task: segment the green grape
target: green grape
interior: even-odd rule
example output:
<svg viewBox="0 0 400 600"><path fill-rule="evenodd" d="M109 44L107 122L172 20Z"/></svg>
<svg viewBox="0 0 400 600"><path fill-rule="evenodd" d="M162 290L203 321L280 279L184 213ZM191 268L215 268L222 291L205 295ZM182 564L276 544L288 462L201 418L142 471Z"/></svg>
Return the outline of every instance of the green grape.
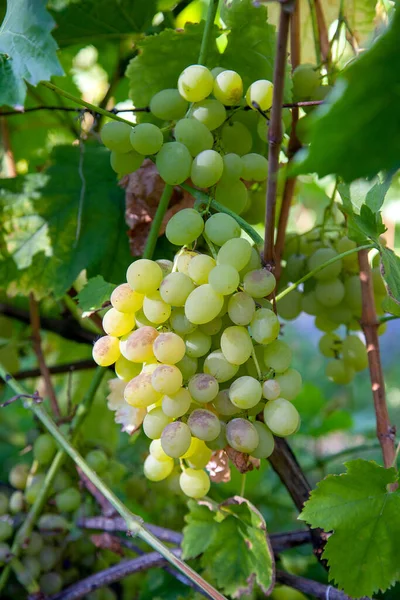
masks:
<svg viewBox="0 0 400 600"><path fill-rule="evenodd" d="M196 288L188 297L185 304L185 314L188 320L197 325L203 324L209 322L219 315L224 303L223 296L215 292L210 284L204 284Z"/></svg>
<svg viewBox="0 0 400 600"><path fill-rule="evenodd" d="M298 66L293 73L293 97L297 100L301 100L307 98L311 98L313 95L320 82L320 76L317 70L317 67L311 64L306 63Z"/></svg>
<svg viewBox="0 0 400 600"><path fill-rule="evenodd" d="M211 187L218 182L222 175L224 166L223 164L223 160L220 154L213 150L209 149L201 152L193 159L191 170L191 179L194 185L201 188L206 188Z"/></svg>
<svg viewBox="0 0 400 600"><path fill-rule="evenodd" d="M71 487L63 491L58 493L55 498L56 505L59 511L64 512L71 512L76 510L80 506L81 502L81 496L78 489Z"/></svg>
<svg viewBox="0 0 400 600"><path fill-rule="evenodd" d="M107 456L104 451L99 449L95 449L88 452L85 457L85 460L92 469L98 474L104 472L108 465L109 461Z"/></svg>
<svg viewBox="0 0 400 600"><path fill-rule="evenodd" d="M101 139L103 143L108 149L122 154L130 152L132 148L130 141L130 134L132 130L132 126L122 122L114 121L109 121L101 128Z"/></svg>
<svg viewBox="0 0 400 600"><path fill-rule="evenodd" d="M165 302L163 300L159 291L155 291L151 293L146 295L144 299L143 306L143 312L147 319L157 325L163 323L169 319L171 312L171 306Z"/></svg>
<svg viewBox="0 0 400 600"><path fill-rule="evenodd" d="M339 254L357 248L357 243L350 239L346 236L342 236L344 237L339 238L336 244L336 249ZM352 254L342 258L343 265L346 270L357 273L359 270L358 258L358 254L356 252Z"/></svg>
<svg viewBox="0 0 400 600"><path fill-rule="evenodd" d="M119 339L115 337L107 335L102 337L96 341L93 347L92 354L94 361L100 366L104 367L112 365L119 358L121 353L120 350Z"/></svg>
<svg viewBox="0 0 400 600"><path fill-rule="evenodd" d="M187 208L176 213L168 222L166 229L166 237L172 244L180 246L190 244L196 240L202 233L204 228L204 223L200 214L195 209Z"/></svg>
<svg viewBox="0 0 400 600"><path fill-rule="evenodd" d="M157 367L152 374L152 385L155 390L163 394L176 394L181 387L183 382L182 374L175 365L166 364L162 364Z"/></svg>
<svg viewBox="0 0 400 600"><path fill-rule="evenodd" d="M264 409L264 422L274 435L281 437L286 437L296 432L299 426L300 420L300 416L294 405L286 399L283 398L279 398L275 400L267 402L267 403Z"/></svg>
<svg viewBox="0 0 400 600"><path fill-rule="evenodd" d="M207 99L193 105L191 112L191 116L198 121L206 126L211 132L223 124L226 118L226 110L223 104L219 101L215 99Z"/></svg>
<svg viewBox="0 0 400 600"><path fill-rule="evenodd" d="M212 341L211 336L208 335L199 330L195 330L194 332L188 334L185 339L186 353L189 357L195 358L199 358L207 354L210 350Z"/></svg>
<svg viewBox="0 0 400 600"><path fill-rule="evenodd" d="M213 90L214 79L210 71L205 67L201 65L191 65L184 70L180 75L178 81L178 89L181 96L190 102L200 102L209 96Z"/></svg>
<svg viewBox="0 0 400 600"><path fill-rule="evenodd" d="M215 291L223 295L229 295L236 291L240 282L239 273L234 267L228 264L222 264L217 266L210 272L208 281Z"/></svg>
<svg viewBox="0 0 400 600"><path fill-rule="evenodd" d="M227 445L226 430L226 423L220 419L220 427L221 427L219 435L214 440L207 442L207 448L212 451L224 449ZM189 464L191 467L196 466L206 466L210 459L204 465L204 461L202 464L196 460L196 456L189 459Z"/></svg>
<svg viewBox="0 0 400 600"><path fill-rule="evenodd" d="M111 152L110 159L111 168L116 172L119 177L129 174L136 171L140 168L142 164L144 159L143 155L140 154L133 150L129 152L123 153L118 153L114 151Z"/></svg>
<svg viewBox="0 0 400 600"><path fill-rule="evenodd" d="M247 91L245 96L248 106L255 110L261 109L264 112L269 110L272 106L273 88L273 83L267 80L257 80L250 85Z"/></svg>
<svg viewBox="0 0 400 600"><path fill-rule="evenodd" d="M217 395L213 401L213 405L219 415L221 415L225 417L232 416L238 413L240 410L237 406L232 403L229 396L229 389L225 389L220 391Z"/></svg>
<svg viewBox="0 0 400 600"><path fill-rule="evenodd" d="M118 311L114 308L110 308L106 313L103 318L102 323L103 328L105 332L109 335L116 337L120 337L128 333L134 328L135 324L135 317L134 313L123 313Z"/></svg>
<svg viewBox="0 0 400 600"><path fill-rule="evenodd" d="M235 239L228 240L220 249L217 256L217 264L226 264L230 265L239 271L245 267L251 256L251 246L248 241L242 238L233 238Z"/></svg>
<svg viewBox="0 0 400 600"><path fill-rule="evenodd" d="M54 546L44 545L41 549L39 555L39 560L42 571L51 571L54 567L59 559L59 555Z"/></svg>
<svg viewBox="0 0 400 600"><path fill-rule="evenodd" d="M187 423L192 435L201 440L208 442L217 438L221 429L221 425L217 416L209 410L201 409L195 409L190 415Z"/></svg>
<svg viewBox="0 0 400 600"><path fill-rule="evenodd" d="M28 480L27 486L25 490L25 499L29 504L33 504L42 488L44 483L45 478L44 474L40 473L34 477L31 481Z"/></svg>
<svg viewBox="0 0 400 600"><path fill-rule="evenodd" d="M314 291L302 294L301 303L301 307L304 312L310 315L317 316L317 314L323 312L323 308L317 300Z"/></svg>
<svg viewBox="0 0 400 600"><path fill-rule="evenodd" d="M41 465L45 465L50 463L54 457L57 447L55 441L51 435L46 433L39 436L35 441L33 445L33 453L34 457Z"/></svg>
<svg viewBox="0 0 400 600"><path fill-rule="evenodd" d="M167 184L174 185L178 185L184 182L189 177L192 163L192 158L189 151L185 145L178 142L167 142L161 148L156 157L156 165L160 176Z"/></svg>
<svg viewBox="0 0 400 600"><path fill-rule="evenodd" d="M57 474L54 480L53 484L53 488L55 492L59 492L64 490L67 488L72 486L72 479L70 475L64 470L60 470Z"/></svg>
<svg viewBox="0 0 400 600"><path fill-rule="evenodd" d="M158 361L164 363L174 365L183 359L186 351L186 347L183 339L178 335L172 332L168 332L164 333L161 333L156 339L153 344L153 352Z"/></svg>
<svg viewBox="0 0 400 600"><path fill-rule="evenodd" d="M15 514L23 511L24 507L24 497L23 493L19 490L18 490L14 492L13 492L9 500L9 509L11 513Z"/></svg>
<svg viewBox="0 0 400 600"><path fill-rule="evenodd" d="M298 317L301 312L302 306L302 294L297 290L292 290L291 292L278 301L278 312L280 317L286 320L293 320Z"/></svg>
<svg viewBox="0 0 400 600"><path fill-rule="evenodd" d="M128 283L132 289L141 294L148 294L157 290L163 278L162 270L156 262L146 259L140 259L133 262L128 268L126 276Z"/></svg>
<svg viewBox="0 0 400 600"><path fill-rule="evenodd" d="M144 473L147 479L154 482L158 482L163 480L167 478L172 472L174 467L174 462L168 455L168 460L157 460L151 454L145 459L144 466Z"/></svg>
<svg viewBox="0 0 400 600"><path fill-rule="evenodd" d="M61 532L69 530L70 527L68 522L63 516L56 514L50 513L46 513L41 515L38 521L38 529L45 531L57 531Z"/></svg>
<svg viewBox="0 0 400 600"><path fill-rule="evenodd" d="M271 432L267 426L263 423L259 421L255 421L253 424L257 431L259 438L259 443L256 449L251 453L254 458L267 458L271 455L274 450L275 443L274 438Z"/></svg>
<svg viewBox="0 0 400 600"><path fill-rule="evenodd" d="M142 308L143 303L144 295L134 291L128 283L117 286L114 290L111 295L110 300L113 307L115 309L121 313L134 313Z"/></svg>
<svg viewBox="0 0 400 600"><path fill-rule="evenodd" d="M199 326L199 328L201 332L211 336L215 335L221 330L222 326L222 317L218 316L208 323Z"/></svg>
<svg viewBox="0 0 400 600"><path fill-rule="evenodd" d="M11 554L11 550L9 545L3 542L0 542L0 566L2 566L8 562L8 560Z"/></svg>
<svg viewBox="0 0 400 600"><path fill-rule="evenodd" d="M161 437L163 431L167 425L171 422L171 418L163 412L162 407L155 407L146 414L143 421L143 430L145 434L148 438L153 440Z"/></svg>
<svg viewBox="0 0 400 600"><path fill-rule="evenodd" d="M292 282L297 282L301 278L302 278L306 271L306 259L305 255L296 253L291 255L288 259L286 263L286 268L285 270L288 280Z"/></svg>
<svg viewBox="0 0 400 600"><path fill-rule="evenodd" d="M250 324L251 333L253 338L257 343L264 344L268 344L275 340L279 333L280 325L277 317L273 311L265 308L259 308L255 313Z"/></svg>
<svg viewBox="0 0 400 600"><path fill-rule="evenodd" d="M229 240L233 238L239 238L241 234L241 230L240 227L234 218L229 215L222 213L216 213L207 220L205 224L205 233L212 243L218 246L221 246Z"/></svg>
<svg viewBox="0 0 400 600"><path fill-rule="evenodd" d="M291 349L288 344L283 341L279 340L275 340L270 344L265 347L264 354L264 362L266 366L271 368L278 373L282 373L288 369L290 365L292 358L292 353Z"/></svg>
<svg viewBox="0 0 400 600"><path fill-rule="evenodd" d="M255 247L251 247L251 253L250 258L248 262L243 269L241 269L239 274L240 274L241 279L244 279L244 277L249 271L256 270L260 268L261 268L261 259L259 254Z"/></svg>
<svg viewBox="0 0 400 600"><path fill-rule="evenodd" d="M281 393L281 391L279 383L274 379L269 379L264 382L262 387L263 393L263 397L268 400L275 400L280 397Z"/></svg>
<svg viewBox="0 0 400 600"><path fill-rule="evenodd" d="M189 357L186 353L182 360L175 364L180 370L182 374L184 381L188 381L197 371L198 367L198 362L197 358Z"/></svg>
<svg viewBox="0 0 400 600"><path fill-rule="evenodd" d="M157 330L149 326L144 326L122 339L120 343L121 354L128 360L137 363L149 362L154 358L153 349L153 344L158 335Z"/></svg>
<svg viewBox="0 0 400 600"><path fill-rule="evenodd" d="M322 355L329 358L337 358L342 348L342 341L340 337L336 334L331 332L327 332L320 338L319 343L319 349Z"/></svg>
<svg viewBox="0 0 400 600"><path fill-rule="evenodd" d="M203 151L211 149L213 146L214 141L213 136L208 128L201 122L193 118L185 118L178 121L175 126L174 133L176 141L185 145L193 158Z"/></svg>
<svg viewBox="0 0 400 600"><path fill-rule="evenodd" d="M20 463L22 464L17 464L13 466L9 474L9 483L15 488L21 490L25 488L29 473L29 466L24 463Z"/></svg>
<svg viewBox="0 0 400 600"><path fill-rule="evenodd" d="M221 178L221 182L226 183L231 183L237 181L242 175L244 164L240 156L234 153L230 153L223 156L223 160L224 168L223 173Z"/></svg>
<svg viewBox="0 0 400 600"><path fill-rule="evenodd" d="M355 373L354 368L345 361L341 359L335 359L328 362L325 372L327 377L332 381L337 384L346 385L350 383L354 379Z"/></svg>
<svg viewBox="0 0 400 600"><path fill-rule="evenodd" d="M226 106L232 106L240 103L243 93L243 83L239 74L231 70L225 70L216 75L214 82L213 93L216 99Z"/></svg>
<svg viewBox="0 0 400 600"><path fill-rule="evenodd" d="M125 388L124 393L125 401L132 406L139 408L144 408L156 403L161 399L161 394L155 391L152 385L152 372L142 372L142 373L130 381Z"/></svg>
<svg viewBox="0 0 400 600"><path fill-rule="evenodd" d="M182 387L179 391L173 394L164 395L162 401L162 412L169 417L174 418L178 418L186 414L190 407L192 400L189 391Z"/></svg>
<svg viewBox="0 0 400 600"><path fill-rule="evenodd" d="M7 496L5 494L1 493L0 494L0 516L7 514L9 505L9 500Z"/></svg>
<svg viewBox="0 0 400 600"><path fill-rule="evenodd" d="M242 376L235 380L230 387L229 392L229 397L232 403L238 408L247 410L255 406L260 402L262 395L261 383L254 378L249 376Z"/></svg>
<svg viewBox="0 0 400 600"><path fill-rule="evenodd" d="M188 110L189 104L179 93L177 89L164 89L153 96L150 102L150 110L153 115L160 119L167 121L174 121L183 118Z"/></svg>
<svg viewBox="0 0 400 600"><path fill-rule="evenodd" d="M259 438L257 430L253 424L247 420L242 418L235 418L227 423L226 432L227 441L231 447L240 452L251 453L256 449L259 443Z"/></svg>
<svg viewBox="0 0 400 600"><path fill-rule="evenodd" d="M329 316L330 320L338 324L349 324L353 317L353 314L351 310L343 300L342 302L337 305L333 307L330 307L329 312Z"/></svg>
<svg viewBox="0 0 400 600"><path fill-rule="evenodd" d="M308 258L308 267L310 271L314 270L322 265L326 262L338 256L338 254L333 248L319 248ZM318 280L323 281L335 279L340 273L342 269L342 260L340 259L313 275Z"/></svg>
<svg viewBox="0 0 400 600"><path fill-rule="evenodd" d="M174 265L172 261L167 259L157 259L156 262L160 267L161 268L163 273L163 277L165 277L171 273Z"/></svg>
<svg viewBox="0 0 400 600"><path fill-rule="evenodd" d="M284 373L280 373L276 376L276 380L279 384L281 391L281 396L287 400L292 400L300 393L302 386L302 378L299 372L295 369L289 368Z"/></svg>
<svg viewBox="0 0 400 600"><path fill-rule="evenodd" d="M0 542L3 542L11 537L13 533L13 527L11 522L4 520L0 520Z"/></svg>
<svg viewBox="0 0 400 600"><path fill-rule="evenodd" d="M252 297L248 293L242 292L237 292L229 299L228 306L228 313L231 320L234 324L244 326L250 324L255 312L255 303Z"/></svg>
<svg viewBox="0 0 400 600"><path fill-rule="evenodd" d="M216 261L211 257L207 255L203 254L199 254L190 261L188 268L188 273L190 278L198 285L202 285L208 283L208 278L211 271L216 265Z"/></svg>
<svg viewBox="0 0 400 600"><path fill-rule="evenodd" d="M264 116L260 115L257 125L257 132L259 136L262 141L268 143L269 127L269 122ZM283 127L283 131L285 130Z"/></svg>
<svg viewBox="0 0 400 600"><path fill-rule="evenodd" d="M200 498L206 495L210 488L210 481L206 472L202 470L187 468L181 473L179 481L180 486L185 495L192 498Z"/></svg>
<svg viewBox="0 0 400 600"><path fill-rule="evenodd" d="M228 381L235 376L239 368L239 366L231 363L226 359L222 351L219 349L210 353L207 357L204 363L204 372L213 376L220 383Z"/></svg>
<svg viewBox="0 0 400 600"><path fill-rule="evenodd" d="M38 532L32 531L28 540L28 543L24 545L24 551L27 555L32 556L39 554L43 546L43 538Z"/></svg>
<svg viewBox="0 0 400 600"><path fill-rule="evenodd" d="M344 298L345 294L345 287L340 279L333 279L326 281L319 281L316 286L315 291L316 299L325 307L330 308L336 306L341 303Z"/></svg>
<svg viewBox="0 0 400 600"><path fill-rule="evenodd" d="M362 292L360 279L356 274L347 278L344 284L345 288L345 292L344 301L357 316L361 315L362 301Z"/></svg>
<svg viewBox="0 0 400 600"><path fill-rule="evenodd" d="M245 155L241 157L243 168L241 177L247 181L255 181L260 182L266 180L268 175L268 163L267 159L263 156L255 153L245 154Z"/></svg>
<svg viewBox="0 0 400 600"><path fill-rule="evenodd" d="M190 447L191 439L191 432L188 424L178 421L167 424L161 435L161 444L164 451L167 455L173 458L178 458L185 454Z"/></svg>
<svg viewBox="0 0 400 600"><path fill-rule="evenodd" d="M47 596L53 595L58 593L62 588L63 581L61 577L58 573L54 572L48 572L50 573L43 574L40 578L39 583L41 591Z"/></svg>
<svg viewBox="0 0 400 600"><path fill-rule="evenodd" d="M215 189L215 199L218 203L239 215L245 210L248 202L248 192L246 187L241 180L235 181L222 181L218 183Z"/></svg>
<svg viewBox="0 0 400 600"><path fill-rule="evenodd" d="M182 335L186 335L191 332L195 330L197 326L193 324L187 319L185 315L184 310L180 309L175 309L171 311L170 323L171 327L177 334Z"/></svg>
<svg viewBox="0 0 400 600"><path fill-rule="evenodd" d="M165 461L169 462L171 460L169 456L167 456L162 448L161 441L160 439L155 439L150 443L149 450L152 457L159 461Z"/></svg>
<svg viewBox="0 0 400 600"><path fill-rule="evenodd" d="M276 282L274 275L266 269L257 269L246 273L243 280L244 286L244 291L250 296L254 298L262 298L269 295L275 288Z"/></svg>
<svg viewBox="0 0 400 600"><path fill-rule="evenodd" d="M253 350L253 345L249 334L246 328L241 326L233 326L226 328L221 337L221 349L227 361L233 364L240 365L245 363L249 358Z"/></svg>
<svg viewBox="0 0 400 600"><path fill-rule="evenodd" d="M196 440L197 444L196 451L190 455L187 460L191 468L198 469L203 469L209 462L211 458L212 454L212 449L210 449L203 440L198 440L196 437L191 439ZM214 444L217 439L212 442L208 442L208 444Z"/></svg>
<svg viewBox="0 0 400 600"><path fill-rule="evenodd" d="M367 350L363 342L358 336L354 335L348 335L343 341L342 351L343 353L343 358L347 365L350 365L355 371L359 371L363 370L368 367L368 355Z"/></svg>
<svg viewBox="0 0 400 600"><path fill-rule="evenodd" d="M240 156L250 153L253 143L253 139L248 127L237 121L229 121L222 127L221 136L221 140L223 148L226 154L230 153L234 153Z"/></svg>
<svg viewBox="0 0 400 600"><path fill-rule="evenodd" d="M141 370L141 365L137 363L134 363L128 360L124 356L120 356L115 364L115 372L118 378L123 380L127 382L139 374Z"/></svg>
<svg viewBox="0 0 400 600"><path fill-rule="evenodd" d="M24 556L21 561L24 568L26 572L26 576L30 576L33 580L39 577L41 569L40 563L38 559L32 556ZM22 577L22 581L25 579L24 574Z"/></svg>
<svg viewBox="0 0 400 600"><path fill-rule="evenodd" d="M219 385L217 379L211 375L203 373L198 373L191 378L188 383L188 388L192 398L199 403L205 404L214 400L219 392Z"/></svg>
<svg viewBox="0 0 400 600"><path fill-rule="evenodd" d="M330 319L324 314L317 316L315 320L315 327L318 329L327 333L331 332L337 329L338 328L338 324Z"/></svg>
<svg viewBox="0 0 400 600"><path fill-rule="evenodd" d="M136 152L142 155L152 155L157 153L161 149L164 140L162 132L157 126L151 123L142 123L137 125L131 130L130 137L130 141L133 148Z"/></svg>

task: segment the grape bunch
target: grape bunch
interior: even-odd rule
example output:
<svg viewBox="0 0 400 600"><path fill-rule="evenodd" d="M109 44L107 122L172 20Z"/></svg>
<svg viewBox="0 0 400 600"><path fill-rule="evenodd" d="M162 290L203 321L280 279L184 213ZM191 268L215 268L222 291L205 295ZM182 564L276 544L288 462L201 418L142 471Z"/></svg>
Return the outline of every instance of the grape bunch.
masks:
<svg viewBox="0 0 400 600"><path fill-rule="evenodd" d="M265 79L252 82L243 99L243 81L238 73L218 67L212 71L201 65L190 65L179 76L177 89L165 89L154 95L150 102L151 118L159 124L145 122L132 126L124 122L112 121L105 124L101 132L101 138L105 146L111 150L111 165L120 177L137 170L142 164L146 156L154 160L160 176L167 184L178 185L190 179L197 188L212 190L215 200L239 214L248 209L250 201L245 183L266 181L268 173L268 160L261 154L253 151L253 135L245 123L250 121L261 138L265 143L267 136L267 119L257 111L268 111L272 104L273 84Z"/></svg>
<svg viewBox="0 0 400 600"><path fill-rule="evenodd" d="M118 286L110 296L112 307L103 317L103 327L106 334L94 344L93 359L101 366L115 365L116 376L123 382L124 399L134 410L133 418L143 422L143 431L151 441L150 452L144 463L144 473L151 481L161 481L172 473L177 459L181 467L180 488L189 497L198 498L208 493L210 482L205 469L213 451L227 446L257 458L269 457L274 447L274 436L289 436L299 428L299 414L291 402L301 390L301 375L290 367L292 355L289 345L278 339L280 324L266 297L273 292L276 282L272 273L262 268L259 253L241 234L241 230L234 218L224 213L212 214L204 224L202 216L194 209L184 209L174 215L167 225L166 234L171 243L182 247L173 262L138 259L127 269L127 282ZM202 236L209 241L215 250L215 257L187 248ZM264 422L255 418L262 413Z"/></svg>

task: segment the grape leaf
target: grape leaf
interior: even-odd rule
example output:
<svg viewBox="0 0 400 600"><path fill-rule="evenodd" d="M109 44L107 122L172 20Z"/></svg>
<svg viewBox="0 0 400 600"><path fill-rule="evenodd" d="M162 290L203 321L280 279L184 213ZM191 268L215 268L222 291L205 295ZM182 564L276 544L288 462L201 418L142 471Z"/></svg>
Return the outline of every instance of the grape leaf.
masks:
<svg viewBox="0 0 400 600"><path fill-rule="evenodd" d="M379 236L387 230L383 223L381 214L376 207L379 203L383 202L386 183L379 184L369 187L365 181L354 181L351 185L343 184L339 184L338 189L343 202L343 211L347 216L348 233L349 237L361 245L370 239L380 246Z"/></svg>
<svg viewBox="0 0 400 600"><path fill-rule="evenodd" d="M380 252L382 264L382 275L388 287L388 290L391 297L396 303L400 304L400 257L395 254L392 250L380 245Z"/></svg>
<svg viewBox="0 0 400 600"><path fill-rule="evenodd" d="M328 561L330 578L351 597L371 596L379 590L384 590L391 586L400 575L400 568L398 558L400 551L400 492L389 492L387 486L397 481L397 474L394 468L386 469L371 461L359 459L345 463L348 472L339 476L330 475L320 482L305 505L300 517L314 528L321 527L327 532L334 530L328 540L322 557Z"/></svg>
<svg viewBox="0 0 400 600"><path fill-rule="evenodd" d="M56 54L57 45L49 32L55 27L55 22L45 8L45 2L41 0L9 0L7 4L7 11L0 29L0 105L9 105L17 108L23 106L26 94L26 81L34 86L43 80L49 80L52 75L63 75L63 71Z"/></svg>
<svg viewBox="0 0 400 600"><path fill-rule="evenodd" d="M208 503L203 505L192 501L188 503L190 511L185 518L187 524L184 529L183 550L183 557L187 559L202 555L200 560L203 568L207 570L208 575L223 592L236 598L245 592L250 593L255 582L267 594L272 590L274 583L274 559L267 535L265 521L259 512L245 499L236 496L218 507L212 506Z"/></svg>
<svg viewBox="0 0 400 600"><path fill-rule="evenodd" d="M82 0L78 3L74 2L68 5L61 11L52 13L58 24L55 36L60 46L76 44L91 44L104 40L117 40L142 31L150 25L153 17L157 10L156 0Z"/></svg>
<svg viewBox="0 0 400 600"><path fill-rule="evenodd" d="M58 298L68 290L82 269L87 269L88 277L101 274L106 280L117 283L123 279L127 266L131 260L124 216L124 194L117 186L115 176L109 165L109 152L104 148L87 146L83 156L83 170L86 186L84 194L80 236L76 243L77 221L82 184L78 169L79 147L57 147L52 157L54 163L45 174L36 174L2 181L2 189L0 193L1 227L3 238L0 242L0 280L3 286L12 285L12 291L26 294L33 290L38 298L47 296L52 291Z"/></svg>
<svg viewBox="0 0 400 600"><path fill-rule="evenodd" d="M329 97L331 102L314 111L311 121L311 143L308 150L299 155L299 162L294 166L293 173L317 172L320 177L333 173L340 175L346 182L361 177L372 177L384 169L391 170L400 166L400 138L392 133L400 129L400 54L398 50L398 41L400 34L400 11L395 11L391 25L374 45L343 71Z"/></svg>
<svg viewBox="0 0 400 600"><path fill-rule="evenodd" d="M101 308L105 302L109 301L111 294L115 288L115 285L104 280L103 276L99 275L90 279L89 279L87 283L77 295L78 303L82 311L92 311Z"/></svg>

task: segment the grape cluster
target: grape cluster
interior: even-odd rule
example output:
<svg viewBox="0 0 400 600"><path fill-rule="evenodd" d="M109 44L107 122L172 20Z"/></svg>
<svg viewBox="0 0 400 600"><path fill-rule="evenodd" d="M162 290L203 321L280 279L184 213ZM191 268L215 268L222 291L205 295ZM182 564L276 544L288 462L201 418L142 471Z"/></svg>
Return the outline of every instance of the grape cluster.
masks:
<svg viewBox="0 0 400 600"><path fill-rule="evenodd" d="M299 414L291 402L301 390L301 375L290 367L292 354L288 344L277 339L281 325L265 297L273 292L276 282L272 273L262 268L259 254L241 234L240 227L231 216L218 212L205 221L195 209L183 209L168 222L166 236L172 244L183 246L173 262L138 259L127 269L127 283L118 286L111 295L112 308L104 315L103 326L106 334L94 344L93 359L101 366L115 365L116 375L125 382L124 399L143 420L143 432L151 439L150 452L144 463L145 476L152 481L160 481L172 473L176 458L181 462L180 487L187 496L198 498L208 493L210 482L205 469L213 450L229 447L257 458L269 457L274 447L273 435L286 436L295 432L299 425ZM186 248L202 235L217 248L215 257ZM263 412L264 423L255 418Z"/></svg>
<svg viewBox="0 0 400 600"><path fill-rule="evenodd" d="M267 141L267 121L263 115L258 115L258 110L265 111L271 109L273 86L268 80L258 80L251 84L243 97L243 83L239 74L234 71L217 68L212 71L201 65L190 65L179 76L177 89L165 89L154 95L150 103L151 118L156 119L160 126L150 122L140 123L133 127L123 122L112 121L105 124L101 132L101 138L105 146L111 150L111 167L121 176L138 170L146 156L154 158L161 179L171 185L178 185L190 178L196 187L208 190L212 188L216 201L240 214L248 208L250 201L245 182L261 182L266 180L268 172L268 161L262 154L251 152L253 145L252 133L243 121L247 107L256 119L256 128L262 141Z"/></svg>
<svg viewBox="0 0 400 600"><path fill-rule="evenodd" d="M330 359L326 366L326 374L329 379L339 384L349 384L353 379L356 372L363 370L368 366L367 350L362 340L352 332L361 330L362 295L357 252L340 259L319 271L305 283L302 289L297 288L278 302L278 310L281 317L287 320L295 319L302 312L315 316L315 327L324 333L319 342L319 349L324 356ZM356 248L356 243L347 237L342 230L332 236L321 236L321 232L316 230L304 235L288 237L284 254L286 265L284 272L285 283L297 281L310 271L315 269L344 252ZM386 288L378 266L372 268L372 278L377 314L384 314L384 301L387 296ZM337 331L343 325L347 333L341 336ZM385 328L382 324L377 331L381 334Z"/></svg>

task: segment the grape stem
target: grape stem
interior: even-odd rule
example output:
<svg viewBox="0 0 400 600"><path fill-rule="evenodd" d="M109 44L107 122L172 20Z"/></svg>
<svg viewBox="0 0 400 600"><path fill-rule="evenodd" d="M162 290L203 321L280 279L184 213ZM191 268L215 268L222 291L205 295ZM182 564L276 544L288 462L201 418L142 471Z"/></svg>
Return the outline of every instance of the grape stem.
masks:
<svg viewBox="0 0 400 600"><path fill-rule="evenodd" d="M133 514L90 467L77 450L72 446L43 407L36 404L31 400L27 400L25 404L41 422L59 445L110 503L126 522L127 530L130 535L136 535L148 544L181 572L202 589L212 600L225 600L227 599L201 577L185 563L178 558L170 549L163 544L149 531L145 529L141 518ZM26 390L11 376L0 362L0 377L13 389L16 394L27 394Z"/></svg>
<svg viewBox="0 0 400 600"><path fill-rule="evenodd" d="M218 6L219 0L209 0L209 2L205 25L204 31L203 33L200 51L198 61L198 65L205 65L210 44L212 39L213 29L214 22Z"/></svg>
<svg viewBox="0 0 400 600"><path fill-rule="evenodd" d="M345 257L357 252L363 251L367 251L371 249L376 247L375 244L367 244L362 246L354 248L337 255L331 259L320 265L308 273L299 280L286 288L276 296L276 303L283 298L292 291L296 289L299 285L305 282L326 267Z"/></svg>
<svg viewBox="0 0 400 600"><path fill-rule="evenodd" d="M146 242L142 257L150 260L153 256L162 223L170 201L174 187L166 183L162 194L154 217L150 229Z"/></svg>

